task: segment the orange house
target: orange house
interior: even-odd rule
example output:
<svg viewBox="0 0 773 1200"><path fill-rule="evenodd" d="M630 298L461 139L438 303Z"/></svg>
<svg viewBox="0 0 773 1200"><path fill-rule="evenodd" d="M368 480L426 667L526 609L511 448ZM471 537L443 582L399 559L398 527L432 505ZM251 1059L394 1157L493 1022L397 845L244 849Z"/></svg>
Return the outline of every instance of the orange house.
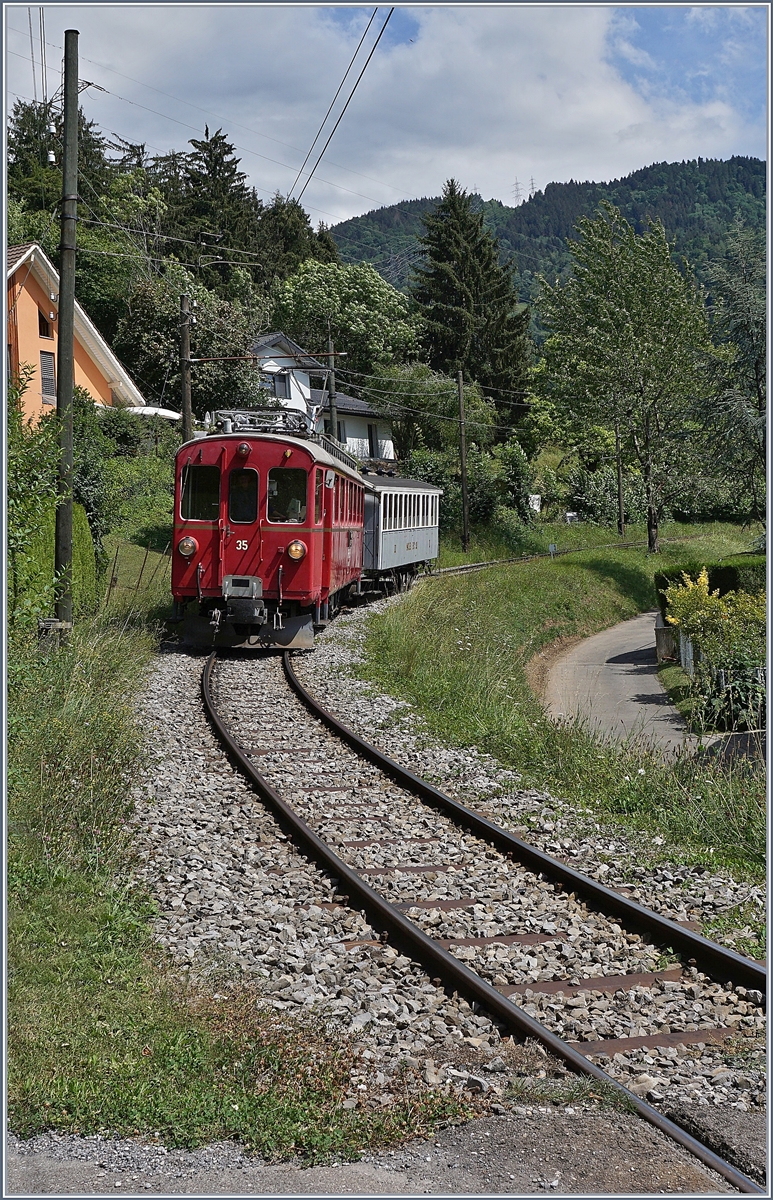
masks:
<svg viewBox="0 0 773 1200"><path fill-rule="evenodd" d="M59 288L59 276L53 265L39 245L33 243L9 248L7 254L7 368L10 379L19 370L20 364L30 364L34 369L33 377L23 397L24 416L34 420L56 405L57 324ZM127 372L76 299L74 319L74 382L88 391L97 404L144 407L146 402Z"/></svg>

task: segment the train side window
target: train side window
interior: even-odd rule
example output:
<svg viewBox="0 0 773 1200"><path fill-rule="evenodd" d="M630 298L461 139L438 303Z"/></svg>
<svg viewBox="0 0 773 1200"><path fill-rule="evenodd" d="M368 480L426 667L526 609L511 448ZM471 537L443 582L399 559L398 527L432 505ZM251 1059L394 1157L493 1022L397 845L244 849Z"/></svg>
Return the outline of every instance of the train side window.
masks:
<svg viewBox="0 0 773 1200"><path fill-rule="evenodd" d="M299 468L276 467L270 470L268 476L267 516L269 521L279 523L301 523L306 517L308 479L307 472Z"/></svg>
<svg viewBox="0 0 773 1200"><path fill-rule="evenodd" d="M321 523L323 512L323 473L321 469L317 468L316 472L315 493L315 523Z"/></svg>
<svg viewBox="0 0 773 1200"><path fill-rule="evenodd" d="M239 468L231 470L229 478L229 519L235 523L254 523L257 519L258 493L258 472L251 468Z"/></svg>
<svg viewBox="0 0 773 1200"><path fill-rule="evenodd" d="M198 520L215 521L219 519L220 495L220 469L217 465L187 464L183 471L183 477L181 507L181 515L183 520Z"/></svg>

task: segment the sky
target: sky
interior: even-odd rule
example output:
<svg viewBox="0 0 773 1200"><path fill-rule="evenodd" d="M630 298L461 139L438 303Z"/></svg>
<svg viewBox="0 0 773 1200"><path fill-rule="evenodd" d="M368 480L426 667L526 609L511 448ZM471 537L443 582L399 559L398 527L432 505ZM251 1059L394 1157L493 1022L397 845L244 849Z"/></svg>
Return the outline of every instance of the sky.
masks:
<svg viewBox="0 0 773 1200"><path fill-rule="evenodd" d="M767 154L767 105L768 4L604 5L526 4L397 6L347 110L301 201L314 222L330 224L401 200L437 195L452 176L465 188L509 205L551 182L616 179L653 162ZM107 133L145 144L150 155L188 148L187 140L221 128L236 148L246 175L265 202L278 192L287 196L372 14L373 7L277 4L102 4L45 6L46 90L50 97L60 85L64 29L79 29L80 79L94 84L80 94L84 113ZM6 105L42 95L39 7L4 5ZM306 171L313 165L390 10L380 6Z"/></svg>

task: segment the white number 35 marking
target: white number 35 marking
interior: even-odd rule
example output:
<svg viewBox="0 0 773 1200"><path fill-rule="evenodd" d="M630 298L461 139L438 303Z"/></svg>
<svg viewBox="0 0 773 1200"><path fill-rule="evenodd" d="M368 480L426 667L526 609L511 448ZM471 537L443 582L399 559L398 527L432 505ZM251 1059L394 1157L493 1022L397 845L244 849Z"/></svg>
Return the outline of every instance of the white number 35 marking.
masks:
<svg viewBox="0 0 773 1200"><path fill-rule="evenodd" d="M239 539L236 543L236 549L239 550L244 551L248 549L248 540Z"/></svg>

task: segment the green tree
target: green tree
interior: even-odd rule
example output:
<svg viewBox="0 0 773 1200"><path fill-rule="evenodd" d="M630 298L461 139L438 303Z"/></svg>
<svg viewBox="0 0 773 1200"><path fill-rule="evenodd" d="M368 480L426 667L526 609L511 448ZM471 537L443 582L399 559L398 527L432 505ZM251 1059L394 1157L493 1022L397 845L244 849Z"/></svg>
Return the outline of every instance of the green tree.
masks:
<svg viewBox="0 0 773 1200"><path fill-rule="evenodd" d="M305 261L290 279L274 288L272 324L309 350L319 352L326 348L329 331L337 349L347 353L342 377L349 371L367 374L382 366L405 360L414 355L417 347L417 326L410 312L408 299L385 281L374 269L368 266L344 266L330 262ZM353 377L355 384L360 379L356 373Z"/></svg>
<svg viewBox="0 0 773 1200"><path fill-rule="evenodd" d="M571 243L572 275L564 285L541 279L540 314L551 335L543 348L548 386L581 424L598 423L612 429L617 421L630 444L644 480L647 502L648 544L651 552L657 552L659 521L670 498L678 495L686 477L697 472L696 404L705 384L701 367L704 357L713 354L705 305L689 273L682 273L672 260L672 247L661 224L655 223L640 236L613 205L603 202L598 217L579 221L580 240Z"/></svg>
<svg viewBox="0 0 773 1200"><path fill-rule="evenodd" d="M747 228L739 216L732 227L724 260L711 264L707 271L714 296L713 335L727 351L726 357L709 359L712 386L706 391L701 410L708 448L716 471L749 496L754 514L761 517L764 510L766 451L766 268L764 231Z"/></svg>
<svg viewBox="0 0 773 1200"><path fill-rule="evenodd" d="M268 287L282 283L297 271L303 262L311 259L321 262L339 263L339 259L336 245L325 226L321 224L316 232L312 228L308 215L297 200L285 198L277 194L270 205L263 207L256 244L260 260L259 267L259 276L264 285Z"/></svg>
<svg viewBox="0 0 773 1200"><path fill-rule="evenodd" d="M512 422L513 402L524 398L529 360L528 329L529 311L518 302L510 266L500 266L498 241L486 230L482 214L473 211L473 198L452 179L445 184L443 196L435 211L424 216L425 235L419 239L425 253L425 263L417 270L412 292L421 316L423 346L432 369L452 375L461 367L466 378L477 381L485 390L493 391L498 408L508 425Z"/></svg>
<svg viewBox="0 0 773 1200"><path fill-rule="evenodd" d="M113 348L130 371L148 400L166 407L179 408L181 382L179 368L180 298L184 293L190 296L196 323L191 330L192 357L232 357L247 354L258 333L266 327L266 307L246 273L237 271L235 277L240 289L237 299L224 300L195 280L182 264L167 260L163 275L139 282L128 299L127 314L120 321ZM208 410L233 406L249 407L263 402L259 373L249 362L218 362L195 364L192 369L192 406L199 418Z"/></svg>
<svg viewBox="0 0 773 1200"><path fill-rule="evenodd" d="M457 381L433 371L424 362L389 366L377 370L358 390L360 395L390 422L397 458L403 460L420 447L457 453L459 445L459 413ZM493 438L497 411L476 384L464 384L465 409L467 436L471 445L488 446Z"/></svg>

